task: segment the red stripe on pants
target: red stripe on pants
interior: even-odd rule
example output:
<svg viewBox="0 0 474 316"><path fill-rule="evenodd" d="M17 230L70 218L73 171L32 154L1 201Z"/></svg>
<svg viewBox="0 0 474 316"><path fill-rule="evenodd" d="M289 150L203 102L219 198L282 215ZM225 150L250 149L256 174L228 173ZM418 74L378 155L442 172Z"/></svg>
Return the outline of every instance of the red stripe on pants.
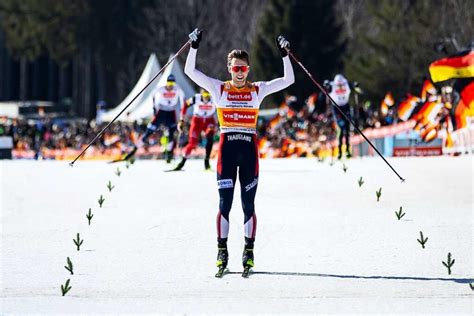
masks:
<svg viewBox="0 0 474 316"><path fill-rule="evenodd" d="M221 238L221 212L219 211L217 215L216 223L217 225L217 230L218 238Z"/></svg>
<svg viewBox="0 0 474 316"><path fill-rule="evenodd" d="M253 230L251 236L251 238L255 238L256 233L257 219L255 212L252 216L253 220Z"/></svg>

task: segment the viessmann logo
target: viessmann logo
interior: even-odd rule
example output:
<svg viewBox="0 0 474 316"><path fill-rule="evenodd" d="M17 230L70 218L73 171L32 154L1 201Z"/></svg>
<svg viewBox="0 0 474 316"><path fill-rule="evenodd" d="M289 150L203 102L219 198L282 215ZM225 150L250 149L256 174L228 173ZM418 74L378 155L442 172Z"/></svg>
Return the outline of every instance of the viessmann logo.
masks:
<svg viewBox="0 0 474 316"><path fill-rule="evenodd" d="M227 99L230 101L250 101L252 100L252 96L250 92L228 92Z"/></svg>
<svg viewBox="0 0 474 316"><path fill-rule="evenodd" d="M256 115L252 113L244 112L231 112L225 113L224 111L223 116L225 121L230 122L250 123L254 123L255 121Z"/></svg>

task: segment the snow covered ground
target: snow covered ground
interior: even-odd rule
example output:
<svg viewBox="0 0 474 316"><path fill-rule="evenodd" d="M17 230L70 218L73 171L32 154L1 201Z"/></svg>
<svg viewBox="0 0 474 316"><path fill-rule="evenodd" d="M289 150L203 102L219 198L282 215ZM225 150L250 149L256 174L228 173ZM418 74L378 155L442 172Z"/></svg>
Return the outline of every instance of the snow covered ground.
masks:
<svg viewBox="0 0 474 316"><path fill-rule="evenodd" d="M407 181L403 185L379 158L367 158L347 161L347 174L342 171L342 163L319 163L312 159L261 160L260 180L256 203L258 222L255 268L249 279L242 279L240 259L243 246L243 219L238 188L235 193L229 241L230 273L219 279L214 278L216 249L215 224L218 198L214 172L204 172L202 160L188 161L185 172L165 173L166 165L161 161L138 161L127 170L124 164L109 165L102 162L79 162L71 169L66 162L0 161L1 251L1 313L216 313L425 313L472 314L474 293L468 282L474 282L473 241L474 237L473 160L467 157L389 159ZM443 264L449 251L455 260L450 276ZM65 297L61 296L60 286L70 277L72 289ZM79 253L72 240L78 232L84 241ZM417 241L420 231L429 238L424 250ZM74 264L74 276L64 268L68 256ZM399 222L394 214L401 205L406 214ZM87 225L86 213L90 207L94 215L91 225ZM107 192L106 184L110 179L115 187L111 193ZM375 191L382 186L382 198L377 203ZM105 199L103 208L99 208L97 201L101 193ZM113 173L118 166L123 172L119 178ZM357 181L362 175L365 182L360 189Z"/></svg>

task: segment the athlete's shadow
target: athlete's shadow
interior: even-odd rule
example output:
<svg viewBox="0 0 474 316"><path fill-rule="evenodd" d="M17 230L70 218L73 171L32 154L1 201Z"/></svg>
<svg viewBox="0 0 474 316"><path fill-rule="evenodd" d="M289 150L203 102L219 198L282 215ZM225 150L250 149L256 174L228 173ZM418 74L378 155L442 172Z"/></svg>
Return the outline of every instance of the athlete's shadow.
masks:
<svg viewBox="0 0 474 316"><path fill-rule="evenodd" d="M308 277L324 277L329 278L352 279L370 279L393 280L402 280L425 281L445 281L459 283L470 283L474 282L474 279L464 278L437 278L421 277L399 276L369 276L347 275L331 274L315 273L293 272L280 272L258 271L252 271L250 275L268 275L285 276ZM240 272L230 272L230 274L240 274Z"/></svg>

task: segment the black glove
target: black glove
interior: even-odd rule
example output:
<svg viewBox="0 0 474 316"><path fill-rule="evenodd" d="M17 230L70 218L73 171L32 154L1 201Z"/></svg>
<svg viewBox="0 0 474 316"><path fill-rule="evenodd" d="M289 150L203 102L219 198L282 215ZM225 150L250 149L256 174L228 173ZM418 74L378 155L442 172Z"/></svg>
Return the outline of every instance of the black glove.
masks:
<svg viewBox="0 0 474 316"><path fill-rule="evenodd" d="M276 37L275 41L278 48L282 57L286 57L288 54L287 50L285 49L290 47L290 43L281 35L280 35Z"/></svg>
<svg viewBox="0 0 474 316"><path fill-rule="evenodd" d="M189 38L190 38L192 42L191 43L191 47L197 49L202 38L202 30L200 30L197 28L195 29L194 29L192 33L189 34Z"/></svg>

